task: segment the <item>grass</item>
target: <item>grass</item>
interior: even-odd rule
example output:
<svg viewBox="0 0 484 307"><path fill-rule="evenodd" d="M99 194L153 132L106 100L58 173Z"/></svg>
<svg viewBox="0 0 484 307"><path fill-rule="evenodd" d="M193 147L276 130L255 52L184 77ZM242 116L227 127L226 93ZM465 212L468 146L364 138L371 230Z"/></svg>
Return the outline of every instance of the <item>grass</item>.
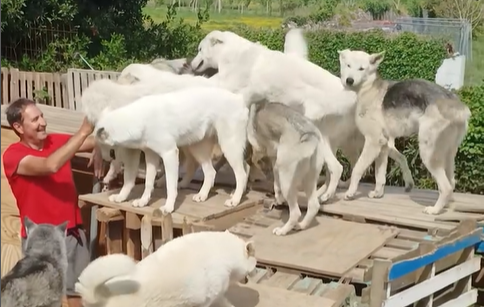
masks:
<svg viewBox="0 0 484 307"><path fill-rule="evenodd" d="M254 14L255 13L250 13L242 15L234 11L229 11L220 13L210 12L210 16L209 21L203 23L202 28L209 30L215 30L217 29L222 30L239 25L246 25L252 27L275 28L280 27L283 18L277 17L272 17ZM143 12L151 17L156 22L161 22L165 20L167 10L165 6L157 6L148 4L143 10ZM197 22L197 13L186 8L179 8L177 11L177 16L185 20L186 22L194 24Z"/></svg>
<svg viewBox="0 0 484 307"><path fill-rule="evenodd" d="M482 84L484 81L484 35L482 35L473 40L472 45L472 61L467 61L466 68L465 80L465 84L468 85Z"/></svg>

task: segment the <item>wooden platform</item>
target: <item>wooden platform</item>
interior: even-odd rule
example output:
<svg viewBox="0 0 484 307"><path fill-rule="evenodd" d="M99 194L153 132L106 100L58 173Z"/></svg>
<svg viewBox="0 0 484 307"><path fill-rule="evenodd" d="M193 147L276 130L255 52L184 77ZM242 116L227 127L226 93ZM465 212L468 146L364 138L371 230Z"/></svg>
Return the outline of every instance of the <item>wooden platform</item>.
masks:
<svg viewBox="0 0 484 307"><path fill-rule="evenodd" d="M298 306L331 307L340 307L349 306L344 303L355 299L354 287L346 284L342 284L334 283L324 284L321 280L307 277L303 278L297 274L280 272L273 273L263 269L259 269L257 274L245 285L232 286L228 292L228 297L235 307L291 307Z"/></svg>
<svg viewBox="0 0 484 307"><path fill-rule="evenodd" d="M232 189L216 188L211 192L207 201L199 203L193 201L191 197L198 192L200 185L192 184L193 189L180 189L178 193L175 210L172 214L173 224L179 226L183 224L184 220L190 222L201 222L219 218L229 214L246 208L255 206L262 203L263 197L262 193L253 191L244 196L241 203L236 208L231 208L224 206L225 200L229 198ZM120 211L128 212L140 215L152 215L153 211L163 205L166 199L166 191L163 189L155 189L152 195L152 199L149 206L141 208L133 207L130 201L142 195L144 188L144 184L134 186L128 201L120 203L113 203L108 200L108 196L117 192L121 189L112 190L102 193L81 195L78 199L92 204L122 210Z"/></svg>
<svg viewBox="0 0 484 307"><path fill-rule="evenodd" d="M403 188L387 187L385 196L381 199L367 199L366 192L370 190L371 185L362 184L360 190L362 196L352 201L343 201L344 190L338 191L336 199L329 204L322 205L320 216L315 223L315 230L312 234L313 240L305 244L326 244L321 249L327 246L330 252L322 253L318 259L318 263L333 262L334 254L339 255L342 248L346 251L344 243L348 238L348 229L336 234L331 230L336 222L326 222L328 229L324 229L324 221L329 221L329 217L338 218L354 224L350 228L358 229L363 225L373 224L372 227L387 225L398 228L398 234L368 255L362 252L361 258L354 267L346 273L347 277L358 283L365 283L369 281L371 269L375 259L393 261L399 259L410 252L416 250L421 242L438 243L454 232L459 222L468 219L475 219L479 221L484 221L484 215L471 212L479 212L482 208L484 201L484 196L455 193L455 211L448 210L440 215L432 216L422 213L423 206L431 204L436 200L437 192L431 191L416 190L409 194L403 193ZM269 210L265 208L259 210L256 214L231 227L230 231L247 238L251 238L257 242L256 247L263 246L261 250L274 248L274 242L278 242L278 238L268 235L274 226L287 218L286 208ZM275 268L290 268L305 273L315 275L314 268L309 271L305 268L297 268L293 260L282 263L281 259L287 255L293 256L297 254L297 246L303 245L297 240L304 232L300 234L289 234L286 238L285 244L277 245L278 253L271 254L269 259L266 254L262 254L264 265ZM364 248L371 235L368 232L368 238L356 243L346 242L356 253ZM333 278L341 278L343 275L332 275L321 271L316 275ZM304 199L300 198L300 205L304 208ZM310 265L306 260L305 265ZM332 274L336 273L334 268Z"/></svg>

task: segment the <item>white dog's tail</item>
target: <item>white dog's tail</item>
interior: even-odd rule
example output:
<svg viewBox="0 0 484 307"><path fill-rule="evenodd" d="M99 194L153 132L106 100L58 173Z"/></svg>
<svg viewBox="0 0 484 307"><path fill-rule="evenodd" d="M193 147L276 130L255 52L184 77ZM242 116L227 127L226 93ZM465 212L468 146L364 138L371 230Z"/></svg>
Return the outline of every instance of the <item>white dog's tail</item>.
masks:
<svg viewBox="0 0 484 307"><path fill-rule="evenodd" d="M308 48L306 40L303 34L303 30L301 29L295 28L288 31L285 37L284 50L284 54L292 54L300 57L307 60L308 58Z"/></svg>
<svg viewBox="0 0 484 307"><path fill-rule="evenodd" d="M80 275L78 279L79 280L75 285L75 291L79 293L87 304L91 304L93 305L107 299L106 295L112 295L112 291L106 291L105 287L106 283L114 278L126 276L134 272L137 263L129 256L122 254L113 254L98 258L89 264Z"/></svg>

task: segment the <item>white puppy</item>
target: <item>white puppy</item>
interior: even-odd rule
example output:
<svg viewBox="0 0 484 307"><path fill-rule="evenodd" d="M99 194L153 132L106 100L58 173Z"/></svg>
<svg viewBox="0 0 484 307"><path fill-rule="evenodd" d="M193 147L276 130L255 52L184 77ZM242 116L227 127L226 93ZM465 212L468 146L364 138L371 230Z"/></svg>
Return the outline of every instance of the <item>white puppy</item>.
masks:
<svg viewBox="0 0 484 307"><path fill-rule="evenodd" d="M162 246L155 252L136 264L132 259L125 255L119 254L108 255L94 260L81 274L75 288L77 292L81 294L85 307L208 307L212 306L229 307L233 306L227 299L225 295L231 283L242 282L246 281L246 277L255 271L256 263L254 246L252 242L246 242L229 231L223 232L201 232L189 234L175 239Z"/></svg>
<svg viewBox="0 0 484 307"><path fill-rule="evenodd" d="M167 190L167 199L165 205L159 208L164 213L171 213L174 209L177 193L179 163L178 146L190 146L190 151L202 168L204 175L204 182L198 194L194 196L194 201L203 201L207 199L210 190L213 186L216 172L212 164L212 153L217 140L223 153L234 172L236 180L236 189L231 198L225 202L225 206L237 206L246 188L248 167L244 160L244 153L247 139L246 132L248 120L248 111L241 96L220 88L195 87L164 94L146 96L128 105L105 113L97 122L95 134L100 142L107 145L144 150L146 160L146 169L145 190L141 198L133 202L134 206L142 207L147 205L153 191L159 157L163 159ZM109 200L116 202L122 202L126 200L135 183L139 162L139 158L123 161L125 168L124 173L125 179L124 184L119 194L110 195Z"/></svg>

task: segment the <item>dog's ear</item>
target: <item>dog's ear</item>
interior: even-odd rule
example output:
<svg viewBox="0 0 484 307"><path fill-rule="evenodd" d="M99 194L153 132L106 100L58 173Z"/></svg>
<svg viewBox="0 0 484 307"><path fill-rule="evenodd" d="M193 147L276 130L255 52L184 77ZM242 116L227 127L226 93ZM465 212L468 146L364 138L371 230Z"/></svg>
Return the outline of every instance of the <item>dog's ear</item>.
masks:
<svg viewBox="0 0 484 307"><path fill-rule="evenodd" d="M383 61L384 57L385 51L381 51L383 52L372 54L370 56L370 64L375 66L379 66L382 61Z"/></svg>
<svg viewBox="0 0 484 307"><path fill-rule="evenodd" d="M24 226L28 237L29 235L37 225L36 223L31 220L30 219L28 216L25 216L24 219Z"/></svg>
<svg viewBox="0 0 484 307"><path fill-rule="evenodd" d="M351 50L349 49L345 49L343 50L339 50L337 51L339 55L340 58L343 59L344 59L349 52L351 52Z"/></svg>
<svg viewBox="0 0 484 307"><path fill-rule="evenodd" d="M214 46L218 44L222 44L224 42L220 39L215 37L211 37L213 38L210 38L210 42L212 46Z"/></svg>
<svg viewBox="0 0 484 307"><path fill-rule="evenodd" d="M248 257L254 257L255 255L255 248L254 243L253 241L249 241L245 243L246 252Z"/></svg>

